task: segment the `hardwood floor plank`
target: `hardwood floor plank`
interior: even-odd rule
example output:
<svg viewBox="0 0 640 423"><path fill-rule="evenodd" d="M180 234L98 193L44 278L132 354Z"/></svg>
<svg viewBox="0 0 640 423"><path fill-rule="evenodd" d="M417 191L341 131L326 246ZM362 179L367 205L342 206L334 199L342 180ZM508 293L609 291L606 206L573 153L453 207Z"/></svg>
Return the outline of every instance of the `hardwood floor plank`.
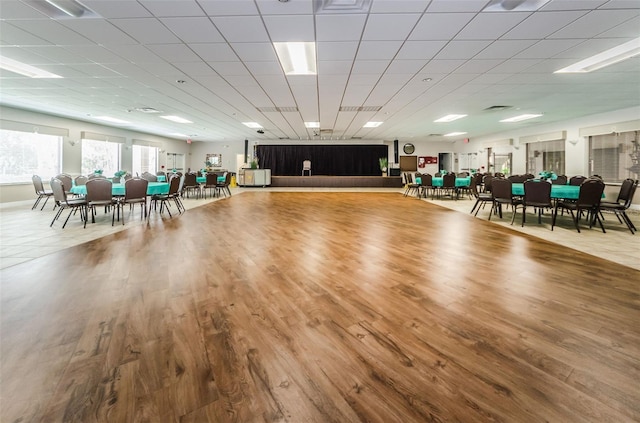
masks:
<svg viewBox="0 0 640 423"><path fill-rule="evenodd" d="M252 191L188 211L171 219L158 220L0 271L0 354L0 421L5 422L309 422L576 422L640 422L640 271L395 193L268 192Z"/></svg>

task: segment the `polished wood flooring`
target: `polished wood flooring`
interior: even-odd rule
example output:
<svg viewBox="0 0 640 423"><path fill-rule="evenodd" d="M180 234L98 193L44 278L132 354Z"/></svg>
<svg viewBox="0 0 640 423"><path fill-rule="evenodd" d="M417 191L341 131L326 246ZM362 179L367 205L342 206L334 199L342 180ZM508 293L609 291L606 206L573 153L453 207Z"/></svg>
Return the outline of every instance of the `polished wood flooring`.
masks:
<svg viewBox="0 0 640 423"><path fill-rule="evenodd" d="M193 209L179 217L137 227L2 270L1 276L1 422L284 422L301 423L312 422L631 422L640 420L640 271L572 250L473 217L394 193L307 193L255 191Z"/></svg>

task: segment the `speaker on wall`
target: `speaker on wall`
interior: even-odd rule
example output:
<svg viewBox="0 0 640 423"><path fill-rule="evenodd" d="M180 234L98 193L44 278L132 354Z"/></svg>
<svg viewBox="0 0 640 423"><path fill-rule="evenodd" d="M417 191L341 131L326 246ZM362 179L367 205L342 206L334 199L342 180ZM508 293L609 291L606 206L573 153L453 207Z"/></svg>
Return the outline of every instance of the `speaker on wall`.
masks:
<svg viewBox="0 0 640 423"><path fill-rule="evenodd" d="M398 150L399 146L399 142L396 138L393 142L394 144L394 163L399 163L399 152Z"/></svg>

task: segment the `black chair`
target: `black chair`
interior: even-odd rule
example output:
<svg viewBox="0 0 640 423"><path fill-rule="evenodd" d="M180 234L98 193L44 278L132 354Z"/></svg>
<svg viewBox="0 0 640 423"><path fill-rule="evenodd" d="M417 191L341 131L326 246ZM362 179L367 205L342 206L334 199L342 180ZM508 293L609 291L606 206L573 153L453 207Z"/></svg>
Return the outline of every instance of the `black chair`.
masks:
<svg viewBox="0 0 640 423"><path fill-rule="evenodd" d="M202 189L203 191L204 198L206 198L206 190L209 189L209 193L211 197L215 196L217 192L217 174L215 173L210 172L206 174L206 180L204 185Z"/></svg>
<svg viewBox="0 0 640 423"><path fill-rule="evenodd" d="M534 207L538 214L538 224L542 223L541 217L544 209L546 208L551 209L553 208L551 197L551 184L546 181L541 181L529 180L524 182L524 195L521 202L515 206L511 224L513 224L517 213L518 205L522 206L522 225L523 227L526 220L526 212L527 206Z"/></svg>
<svg viewBox="0 0 640 423"><path fill-rule="evenodd" d="M575 176L574 176L569 179L569 185L578 186L580 186L587 178L587 177L579 175Z"/></svg>
<svg viewBox="0 0 640 423"><path fill-rule="evenodd" d="M495 177L491 175L485 175L484 174L483 179L484 192L489 193L492 191L492 181L493 181Z"/></svg>
<svg viewBox="0 0 640 423"><path fill-rule="evenodd" d="M79 210L81 218L84 222L86 219L86 201L84 198L68 199L66 193L64 185L62 181L56 178L52 178L51 182L51 186L54 198L59 209L51 222L50 226L53 226L54 223L59 217L65 209L71 209L62 227L64 229L70 217L70 216Z"/></svg>
<svg viewBox="0 0 640 423"><path fill-rule="evenodd" d="M560 175L554 180L552 180L552 184L561 185L567 185L568 181L568 179L566 175Z"/></svg>
<svg viewBox="0 0 640 423"><path fill-rule="evenodd" d="M405 173L406 187L404 194L405 197L409 195L412 191L415 191L416 195L418 194L420 187L420 185L416 183L415 182L414 178L412 173Z"/></svg>
<svg viewBox="0 0 640 423"><path fill-rule="evenodd" d="M426 174L422 174L421 179L421 181L419 189L419 196L420 198L424 197L426 198L429 191L433 192L432 193L432 197L433 199L434 186L433 188L432 179L432 175L427 173Z"/></svg>
<svg viewBox="0 0 640 423"><path fill-rule="evenodd" d="M600 211L614 212L620 223L625 223L633 235L637 230L635 226L625 211L631 206L639 181L628 178L623 181L616 202L610 202L600 201Z"/></svg>
<svg viewBox="0 0 640 423"><path fill-rule="evenodd" d="M125 182L125 195L117 203L119 209L118 212L118 217L121 209L123 210L122 221L124 226L124 206L129 204L131 212L136 204L140 204L142 208L141 213L141 219L148 217L147 202L147 198L148 180L141 178L133 178Z"/></svg>
<svg viewBox="0 0 640 423"><path fill-rule="evenodd" d="M472 194L476 199L473 207L470 212L471 213L475 212L474 216L478 216L477 215L482 205L483 208L486 203L493 203L493 198L491 194L478 191L477 181L483 178L472 178L470 185L470 189Z"/></svg>
<svg viewBox="0 0 640 423"><path fill-rule="evenodd" d="M197 174L193 172L189 172L184 175L185 179L184 180L183 194L185 194L187 198L193 193L198 198L200 197L201 191L200 185L197 181Z"/></svg>
<svg viewBox="0 0 640 423"><path fill-rule="evenodd" d="M221 182L217 181L216 186L216 192L218 197L219 197L221 191L223 193L226 198L228 192L229 196L231 196L231 192L229 187L231 182L232 174L229 172L225 172L224 175L224 180Z"/></svg>
<svg viewBox="0 0 640 423"><path fill-rule="evenodd" d="M113 207L112 214L112 226L114 225L115 219L115 213L117 205L117 201L113 199L112 190L112 181L106 178L95 178L97 179L88 180L86 184L86 194L85 199L87 203L87 218L85 219L84 226L86 229L86 224L88 220L88 213L90 208L92 215L92 223L95 223L96 206L105 206L105 213L109 208Z"/></svg>
<svg viewBox="0 0 640 423"><path fill-rule="evenodd" d="M455 185L456 177L454 173L448 173L443 176L443 184L441 188L440 187L440 192L444 195L448 195L452 198L458 199L458 190Z"/></svg>
<svg viewBox="0 0 640 423"><path fill-rule="evenodd" d="M602 195L604 191L605 184L602 180L595 178L585 180L580 186L579 196L576 202L560 200L556 202L552 222L552 230L555 225L558 213L558 209L570 211L577 231L580 233L579 220L583 212L585 212L591 228L597 220L604 234L605 229L599 215L599 209Z"/></svg>
<svg viewBox="0 0 640 423"><path fill-rule="evenodd" d="M512 206L512 208L521 203L521 200L513 196L512 191L512 182L504 178L494 178L492 181L492 210L489 216L489 220L491 220L491 215L494 213L498 214L501 219L503 216L502 209L503 205L507 205Z"/></svg>
<svg viewBox="0 0 640 423"><path fill-rule="evenodd" d="M155 210L159 201L161 205L159 213L162 213L165 205L170 217L173 217L169 209L170 203L172 201L176 204L179 213L182 213L183 207L179 199L180 190L180 186L183 180L183 177L179 177L173 176L169 182L169 190L167 194L163 194L153 195L151 201L153 205Z"/></svg>
<svg viewBox="0 0 640 423"><path fill-rule="evenodd" d="M32 180L35 190L37 196L38 196L33 206L32 205L32 210L36 208L41 200L45 197L45 201L41 209L41 212L47 204L48 199L54 195L52 190L46 190L43 185L41 177L37 175L33 175Z"/></svg>

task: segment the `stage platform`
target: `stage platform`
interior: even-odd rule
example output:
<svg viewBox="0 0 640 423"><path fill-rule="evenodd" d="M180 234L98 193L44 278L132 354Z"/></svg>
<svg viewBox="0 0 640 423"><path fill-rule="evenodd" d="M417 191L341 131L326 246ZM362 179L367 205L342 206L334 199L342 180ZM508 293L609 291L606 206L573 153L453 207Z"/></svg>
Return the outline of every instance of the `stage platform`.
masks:
<svg viewBox="0 0 640 423"><path fill-rule="evenodd" d="M331 176L316 175L312 176L271 176L271 187L342 187L346 188L357 187L371 187L394 188L402 188L402 177L364 176Z"/></svg>

